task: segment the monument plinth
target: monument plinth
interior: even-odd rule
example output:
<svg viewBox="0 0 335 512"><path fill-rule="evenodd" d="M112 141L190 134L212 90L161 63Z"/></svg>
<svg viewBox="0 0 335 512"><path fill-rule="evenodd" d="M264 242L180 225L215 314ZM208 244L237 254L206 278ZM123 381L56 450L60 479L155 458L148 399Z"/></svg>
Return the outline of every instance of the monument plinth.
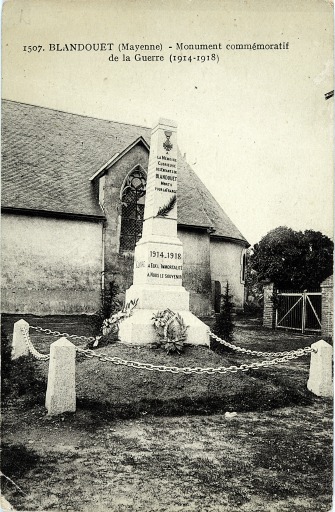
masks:
<svg viewBox="0 0 335 512"><path fill-rule="evenodd" d="M152 130L149 160L147 184L142 237L136 245L135 252L133 285L127 290L125 301L138 300L132 316L123 321L120 325L119 334L121 341L132 343L152 343L157 338L152 321L153 314L168 308L181 314L185 324L189 326L187 341L189 343L209 345L208 327L189 311L189 294L182 285L183 255L183 246L177 235L177 148L176 125L172 120L160 119L157 126Z"/></svg>

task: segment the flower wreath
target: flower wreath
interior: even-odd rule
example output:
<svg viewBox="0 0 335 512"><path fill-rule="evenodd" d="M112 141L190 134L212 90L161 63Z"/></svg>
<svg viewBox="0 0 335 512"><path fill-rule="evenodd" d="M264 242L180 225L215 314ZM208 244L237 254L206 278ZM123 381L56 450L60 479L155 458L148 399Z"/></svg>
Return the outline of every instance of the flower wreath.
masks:
<svg viewBox="0 0 335 512"><path fill-rule="evenodd" d="M138 299L135 300L132 300L123 307L121 311L112 315L111 317L104 320L102 325L102 329L103 335L107 335L113 332L118 333L120 323L126 318L131 317L133 310L136 306L138 302Z"/></svg>
<svg viewBox="0 0 335 512"><path fill-rule="evenodd" d="M115 340L117 339L119 330L120 323L126 318L130 317L132 314L134 309L138 303L138 299L132 300L123 307L121 311L112 315L108 318L103 321L101 329L102 331L102 335L96 336L95 340L90 348L96 348L105 339L112 334Z"/></svg>
<svg viewBox="0 0 335 512"><path fill-rule="evenodd" d="M160 311L153 315L153 323L159 339L157 343L158 347L164 345L164 348L168 354L174 352L181 353L184 347L184 343L186 339L188 326L186 326L183 319L179 313L175 313L169 309L165 309L164 311Z"/></svg>

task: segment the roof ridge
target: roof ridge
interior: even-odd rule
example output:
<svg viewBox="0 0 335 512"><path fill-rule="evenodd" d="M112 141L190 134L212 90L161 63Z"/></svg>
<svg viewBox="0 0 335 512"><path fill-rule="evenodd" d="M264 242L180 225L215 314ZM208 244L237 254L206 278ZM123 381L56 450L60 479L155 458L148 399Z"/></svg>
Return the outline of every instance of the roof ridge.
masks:
<svg viewBox="0 0 335 512"><path fill-rule="evenodd" d="M28 103L18 101L5 98L2 98L1 101L4 102L9 102L26 106L57 112L73 116L81 117L91 119L95 119L100 121L104 121L110 123L135 127L144 129L152 131L152 128L147 126L136 124L122 122L93 116L82 114L75 113L67 111L49 107Z"/></svg>

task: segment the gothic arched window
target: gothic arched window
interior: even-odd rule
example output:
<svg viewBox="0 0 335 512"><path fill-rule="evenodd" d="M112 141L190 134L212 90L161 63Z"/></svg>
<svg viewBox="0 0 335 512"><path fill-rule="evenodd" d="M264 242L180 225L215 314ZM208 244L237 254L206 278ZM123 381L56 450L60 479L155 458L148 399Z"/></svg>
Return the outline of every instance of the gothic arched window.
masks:
<svg viewBox="0 0 335 512"><path fill-rule="evenodd" d="M139 166L131 171L125 180L121 194L121 205L122 203L121 215L120 252L122 253L134 250L137 241L141 238L143 222L145 200L146 186L146 174Z"/></svg>

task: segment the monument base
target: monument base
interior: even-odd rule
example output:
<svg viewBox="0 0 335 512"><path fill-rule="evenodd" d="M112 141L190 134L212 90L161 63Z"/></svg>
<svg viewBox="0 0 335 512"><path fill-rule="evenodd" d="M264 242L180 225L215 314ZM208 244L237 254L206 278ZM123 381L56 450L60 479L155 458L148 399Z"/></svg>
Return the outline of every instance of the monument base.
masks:
<svg viewBox="0 0 335 512"><path fill-rule="evenodd" d="M156 307L155 309L134 309L132 316L131 316L120 323L119 334L120 341L137 345L144 345L153 343L157 341L157 333L153 325L153 316L160 309ZM196 345L201 345L210 346L209 327L205 324L189 311L176 309L177 304L175 303L172 310L179 313L188 328L187 331L187 337L185 343Z"/></svg>
<svg viewBox="0 0 335 512"><path fill-rule="evenodd" d="M164 286L160 285L144 284L134 284L126 291L125 300L126 304L133 300L138 300L136 310L149 309L154 309L157 311L169 308L173 311L176 309L189 311L189 292L187 292L183 286L176 286L168 285Z"/></svg>

